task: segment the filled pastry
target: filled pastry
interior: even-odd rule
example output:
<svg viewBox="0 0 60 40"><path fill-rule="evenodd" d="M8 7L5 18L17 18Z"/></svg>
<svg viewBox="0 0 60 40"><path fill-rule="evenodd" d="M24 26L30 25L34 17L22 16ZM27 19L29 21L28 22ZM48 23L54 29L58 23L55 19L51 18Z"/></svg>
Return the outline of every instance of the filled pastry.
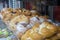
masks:
<svg viewBox="0 0 60 40"><path fill-rule="evenodd" d="M40 24L38 23L36 23L33 27L33 28L28 30L21 38L21 40L43 40L43 36L41 35L36 31L38 31L37 27L38 28Z"/></svg>
<svg viewBox="0 0 60 40"><path fill-rule="evenodd" d="M9 24L11 27L16 25L17 26L19 24L26 26L27 25L29 21L27 17L24 15L19 15L21 16L17 16L11 20ZM13 30L12 28L11 30Z"/></svg>
<svg viewBox="0 0 60 40"><path fill-rule="evenodd" d="M45 38L50 37L56 33L57 31L57 27L52 24L48 22L44 22L40 25L41 24L35 24L32 29L28 30L22 37L21 40L44 40ZM28 39L28 38L29 38L30 39Z"/></svg>

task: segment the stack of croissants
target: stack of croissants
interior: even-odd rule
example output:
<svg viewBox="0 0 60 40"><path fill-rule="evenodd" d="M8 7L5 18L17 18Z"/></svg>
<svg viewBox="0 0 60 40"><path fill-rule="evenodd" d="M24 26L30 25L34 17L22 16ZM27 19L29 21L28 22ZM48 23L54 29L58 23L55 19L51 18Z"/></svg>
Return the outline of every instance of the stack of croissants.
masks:
<svg viewBox="0 0 60 40"><path fill-rule="evenodd" d="M3 21L7 26L7 28L13 32L15 36L16 35L18 39L19 40L60 40L60 27L55 24L51 22L51 19L50 22L47 16L41 16L37 11L33 10L29 10L17 8L18 9L7 8L5 8L1 10L0 16Z"/></svg>

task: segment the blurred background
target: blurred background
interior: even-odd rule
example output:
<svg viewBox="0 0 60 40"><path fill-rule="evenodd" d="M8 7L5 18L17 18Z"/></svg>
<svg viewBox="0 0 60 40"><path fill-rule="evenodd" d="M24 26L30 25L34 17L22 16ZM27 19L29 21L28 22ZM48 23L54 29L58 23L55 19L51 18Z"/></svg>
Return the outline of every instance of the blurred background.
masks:
<svg viewBox="0 0 60 40"><path fill-rule="evenodd" d="M30 10L36 10L43 15L48 15L51 20L57 20L57 22L60 22L60 5L59 7L60 3L59 5L59 0L0 0L0 10L4 8L14 8L12 9L19 8L24 8Z"/></svg>

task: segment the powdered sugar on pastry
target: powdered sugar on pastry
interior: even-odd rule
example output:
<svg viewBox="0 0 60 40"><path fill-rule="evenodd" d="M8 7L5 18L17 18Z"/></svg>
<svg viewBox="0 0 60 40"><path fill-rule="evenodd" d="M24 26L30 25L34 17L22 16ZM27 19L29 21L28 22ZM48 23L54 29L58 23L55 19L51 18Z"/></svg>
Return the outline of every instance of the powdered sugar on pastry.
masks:
<svg viewBox="0 0 60 40"><path fill-rule="evenodd" d="M26 32L27 29L25 29L27 28L20 24L15 26L17 27L17 31L21 32L22 33Z"/></svg>
<svg viewBox="0 0 60 40"><path fill-rule="evenodd" d="M38 21L37 17L34 17L30 18L30 23L32 24L39 23L39 19Z"/></svg>
<svg viewBox="0 0 60 40"><path fill-rule="evenodd" d="M29 20L34 21L38 21L37 17L33 17Z"/></svg>

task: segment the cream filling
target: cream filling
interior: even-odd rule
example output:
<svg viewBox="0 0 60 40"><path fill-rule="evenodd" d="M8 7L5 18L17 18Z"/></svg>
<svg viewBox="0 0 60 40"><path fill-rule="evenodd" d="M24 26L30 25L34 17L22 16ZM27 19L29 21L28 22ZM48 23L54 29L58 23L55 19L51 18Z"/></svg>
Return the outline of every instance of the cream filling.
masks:
<svg viewBox="0 0 60 40"><path fill-rule="evenodd" d="M28 29L32 28L32 27L30 24L25 27Z"/></svg>
<svg viewBox="0 0 60 40"><path fill-rule="evenodd" d="M32 17L31 19L30 17L30 24L27 26L30 26L31 29L37 21L38 23L39 21L36 17Z"/></svg>
<svg viewBox="0 0 60 40"><path fill-rule="evenodd" d="M31 21L35 21L35 23L38 19L35 17L30 18Z"/></svg>
<svg viewBox="0 0 60 40"><path fill-rule="evenodd" d="M27 28L20 24L18 25L16 25L17 31L18 31L22 33L24 33L27 29Z"/></svg>

